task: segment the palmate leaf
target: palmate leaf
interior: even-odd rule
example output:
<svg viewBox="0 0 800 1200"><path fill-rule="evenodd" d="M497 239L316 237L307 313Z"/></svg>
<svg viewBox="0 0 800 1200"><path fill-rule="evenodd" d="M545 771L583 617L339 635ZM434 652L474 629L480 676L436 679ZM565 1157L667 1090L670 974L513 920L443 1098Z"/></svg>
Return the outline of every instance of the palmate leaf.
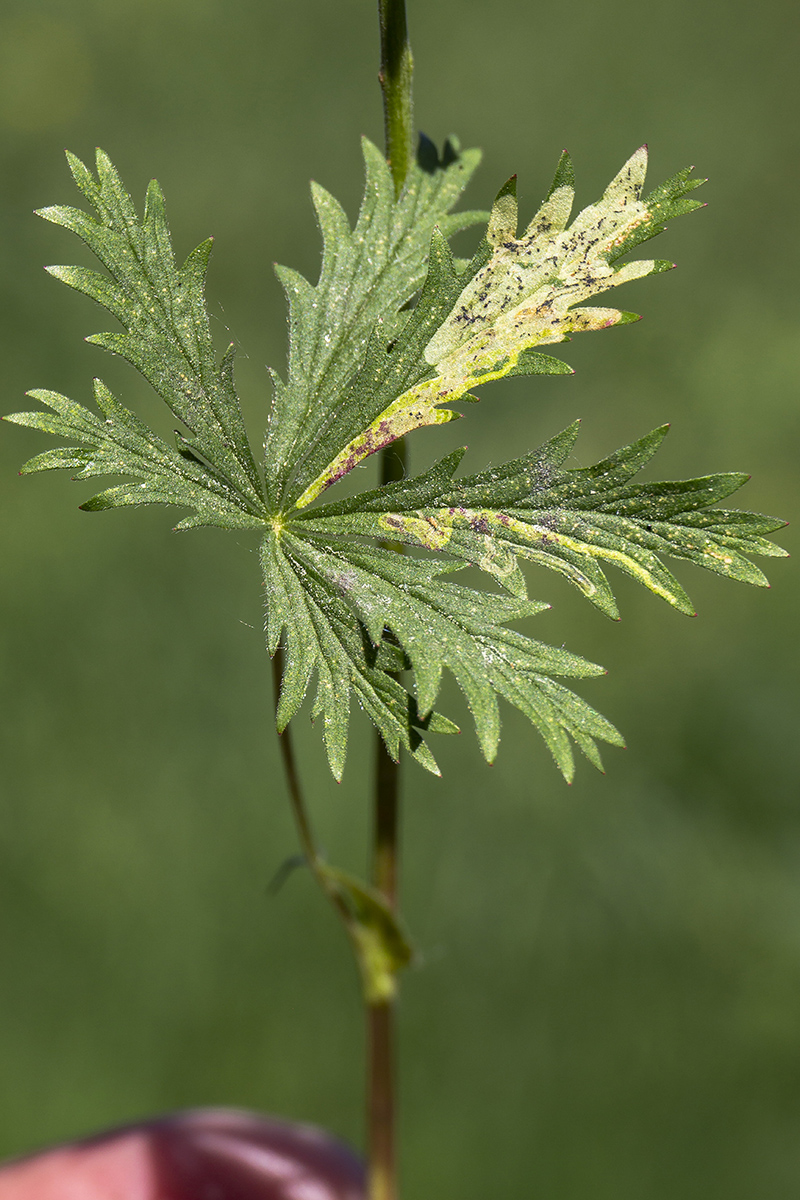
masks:
<svg viewBox="0 0 800 1200"><path fill-rule="evenodd" d="M517 206L514 179L501 190L494 206L484 242L469 265L460 271L443 237L434 236L427 279L420 300L402 331L388 335L375 331L363 368L343 398L337 418L324 442L304 452L296 469L292 497L301 509L370 454L418 427L450 421L460 414L441 406L469 398L470 387L510 375L572 373L567 364L538 352L537 346L566 340L571 332L600 329L638 319L632 314L608 308L574 307L614 286L671 268L674 264L660 260L641 260L617 266L621 256L663 230L665 220L701 206L687 195L704 181L689 179L689 169L680 172L645 198L642 191L647 164L646 146L632 156L606 190L601 200L583 210L567 228L575 190L568 155L562 156L551 190L522 236L517 238ZM334 458L328 458L332 442L340 447Z"/></svg>
<svg viewBox="0 0 800 1200"><path fill-rule="evenodd" d="M279 709L279 728L283 728L299 708L316 671L317 685L314 715L322 715L331 770L338 779L343 771L351 691L374 722L395 758L402 743L428 770L439 771L419 731L452 732L456 729L432 711L444 667L451 671L469 704L483 753L490 762L496 753L500 730L498 695L520 709L541 732L564 776L571 780L574 770L570 739L600 768L596 739L622 745L622 739L613 726L556 679L601 675L604 669L564 650L552 648L505 627L506 623L541 611L549 606L481 592L440 581L438 576L459 564L411 558L377 547L297 535L293 526L286 526L264 542L263 562L268 596L268 639L272 650L285 638L287 664ZM385 672L406 665L414 671L416 701ZM402 649L403 658L389 657L380 670L379 655L392 652L392 641Z"/></svg>
<svg viewBox="0 0 800 1200"><path fill-rule="evenodd" d="M653 456L667 432L666 425L591 467L563 470L563 464L573 447L578 433L578 422L536 451L502 466L461 480L451 479L465 451L456 451L420 477L308 512L301 525L318 538L355 535L388 539L446 554L481 568L515 596L528 595L518 561L522 558L564 573L599 609L616 618L619 611L601 563L614 565L687 614L694 614L691 600L658 555L688 560L723 576L761 586L768 585L764 574L743 555L783 556L786 552L763 536L786 523L770 516L709 507L739 489L749 477L737 472L682 481L631 484L630 480Z"/></svg>
<svg viewBox="0 0 800 1200"><path fill-rule="evenodd" d="M459 415L443 405L466 399L473 384L511 374L567 373L569 366L538 351L572 332L626 321L628 314L579 306L596 293L670 265L651 261L617 265L621 256L662 229L665 219L698 206L687 194L697 185L684 171L642 200L645 152L637 152L598 201L567 226L572 197L571 165L563 157L548 198L524 234L517 238L513 183L498 195L484 240L467 266L455 262L445 239L482 215L449 213L478 161L450 144L440 161L426 141L399 199L382 155L366 142L367 184L354 230L333 197L315 187L314 200L323 234L323 265L318 285L280 268L290 307L290 354L286 381L276 378L263 478L252 456L233 383L231 351L216 363L202 289L210 241L175 265L158 184L151 183L141 221L108 158L98 151L96 178L72 155L69 165L98 218L72 208L45 209L42 215L77 232L97 255L109 274L73 267L50 268L53 274L98 301L120 321L124 332L89 339L128 359L150 381L183 425L173 448L96 382L99 415L54 392L32 392L50 411L16 414L10 419L65 438L70 444L32 458L25 472L65 466L82 478L110 473L129 477L83 504L89 510L141 503L177 504L190 510L178 528L201 524L262 529L269 652L283 644L286 664L276 716L282 730L313 689L313 715L321 717L331 769L338 779L344 769L351 699L355 697L396 759L402 746L426 769L437 771L426 735L457 731L434 707L444 670L450 671L466 698L484 755L491 761L498 743L500 697L519 708L540 732L565 776L572 778L574 744L599 768L597 741L622 744L616 729L559 681L601 674L601 667L524 636L509 625L547 607L527 599L519 558L561 570L610 616L617 609L601 564L614 563L687 612L692 607L660 556L684 557L731 577L763 584L764 577L743 555L783 553L764 538L780 521L709 507L742 485L741 474L654 485L630 482L664 436L661 429L591 468L564 470L578 427L572 427L533 454L465 479L452 478L463 452L456 451L423 475L335 504L308 506L325 489L375 450L411 430ZM470 562L482 568L507 594L476 591L440 578ZM387 540L423 549L422 556L399 555L386 547ZM404 670L414 679L411 692L399 680Z"/></svg>
<svg viewBox="0 0 800 1200"><path fill-rule="evenodd" d="M295 474L312 447L330 445L330 427L363 360L368 343L378 325L389 338L404 319L401 311L423 284L433 228L444 238L487 219L484 212L449 213L481 160L478 150L460 151L453 138L446 145L440 161L430 141L421 138L419 155L397 200L391 173L383 155L365 138L362 143L366 172L365 194L354 230L338 202L320 186L312 185L312 196L323 239L322 271L316 287L296 272L284 267L276 268L289 300L290 334L288 374L285 382L273 372L275 395L266 446L266 472L271 499L276 509L285 508Z"/></svg>

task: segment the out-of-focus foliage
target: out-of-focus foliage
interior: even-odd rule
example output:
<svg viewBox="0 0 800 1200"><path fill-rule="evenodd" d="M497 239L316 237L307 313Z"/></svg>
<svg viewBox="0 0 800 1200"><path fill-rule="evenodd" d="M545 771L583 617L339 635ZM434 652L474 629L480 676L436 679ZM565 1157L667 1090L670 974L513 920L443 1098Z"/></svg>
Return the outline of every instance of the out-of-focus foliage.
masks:
<svg viewBox="0 0 800 1200"><path fill-rule="evenodd" d="M800 920L797 717L796 568L777 563L770 593L680 569L701 616L690 622L620 581L621 627L605 620L551 573L535 593L555 603L541 634L612 668L585 692L624 729L630 747L604 778L584 772L568 790L512 714L496 767L485 767L476 748L443 738L444 783L419 775L406 803L407 836L419 850L403 876L408 918L425 950L424 970L407 976L403 1009L408 1192L474 1200L492 1193L624 1200L795 1195L798 1187ZM0 1152L8 1154L124 1118L188 1103L235 1102L320 1121L357 1140L360 1133L356 988L337 932L301 873L272 901L264 892L275 867L294 849L276 755L265 735L271 707L250 536L203 531L173 539L162 512L84 516L67 479L16 479L21 433L2 437L4 695L0 899L3 973L0 983ZM707 212L670 232L669 252L681 269L636 293L647 321L570 347L574 379L517 380L472 412L468 471L518 455L582 416L582 440L570 467L597 461L641 430L673 422L659 474L680 477L732 468L752 471L743 505L789 516L797 509L798 359L794 209L799 180L789 5L716 9L686 3L646 12L625 2L532 12L521 0L474 6L442 1L411 10L420 125L439 142L454 127L487 154L468 203L487 205L493 181L519 169L526 194L541 192L564 144L586 171L584 201L601 191L609 164L646 139L661 176L694 159L710 177ZM211 313L218 349L237 331L246 419L257 429L269 394L263 363L282 361L284 303L268 263L287 260L313 278L319 247L305 185L312 174L355 216L361 171L354 133L382 136L372 11L363 5L129 2L30 6L9 0L0 19L3 410L17 409L30 382L43 381L86 404L100 351L79 344L95 312L64 297L38 266L74 253L30 213L63 193L63 145L85 157L100 142L131 181L157 175L169 196L180 258L212 230ZM355 782L335 787L311 735L302 760L330 859L362 870L364 796ZM168 440L172 431L122 362L107 379ZM412 470L421 471L461 442L449 426L426 432ZM354 782L370 764L356 736L348 775Z"/></svg>

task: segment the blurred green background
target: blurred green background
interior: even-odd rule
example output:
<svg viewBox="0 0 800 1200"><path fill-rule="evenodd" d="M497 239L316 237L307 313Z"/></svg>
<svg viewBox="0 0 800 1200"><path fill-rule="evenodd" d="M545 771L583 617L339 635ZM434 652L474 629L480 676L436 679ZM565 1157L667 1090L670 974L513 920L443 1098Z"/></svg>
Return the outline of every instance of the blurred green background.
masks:
<svg viewBox="0 0 800 1200"><path fill-rule="evenodd" d="M701 614L692 621L616 576L624 620L614 625L551 574L532 579L532 593L554 604L529 631L606 664L610 674L580 689L627 734L628 751L606 751L606 777L584 764L568 789L522 718L508 711L498 764L484 765L470 730L437 746L444 782L410 766L405 777L405 904L423 961L406 979L402 1007L404 1180L408 1198L545 1197L550 1200L790 1199L800 1194L800 787L796 565L768 560L772 593L677 567ZM295 844L276 752L254 543L210 530L172 536L166 511L77 512L92 487L57 475L18 479L18 463L51 443L32 431L2 427L3 789L0 829L0 1156L176 1106L226 1103L314 1120L359 1143L363 1060L356 986L338 928L301 872L273 899L266 884ZM576 340L563 352L577 376L496 385L466 422L414 437L414 468L468 439L468 470L515 454L583 417L575 464L587 463L668 419L674 425L651 478L737 468L754 474L739 504L792 518L798 503L798 100L792 5L683 1L645 8L632 0L535 6L520 0L410 0L419 126L438 141L452 131L487 154L469 202L483 206L516 170L525 217L543 195L563 145L574 154L582 203L593 201L627 156L647 139L654 184L690 161L709 177L706 210L677 222L653 249L680 262L678 271L625 289L619 303L646 315L641 325ZM33 218L32 208L77 199L60 151L105 146L139 201L152 174L164 185L178 253L215 234L208 293L221 348L232 332L241 349L238 377L256 441L261 437L269 394L264 364L284 364L285 312L273 259L317 277L319 246L306 184L313 175L355 214L362 185L358 135L382 138L375 11L367 0L259 2L252 0L5 0L0 18L1 290L4 412L19 409L26 387L52 387L86 403L95 373L162 430L171 424L131 370L80 339L108 325L106 316L44 275L42 263L89 261L72 236ZM322 841L334 861L362 869L371 745L360 719L343 786L329 780L316 734L301 722L297 735ZM445 709L466 717L452 690Z"/></svg>

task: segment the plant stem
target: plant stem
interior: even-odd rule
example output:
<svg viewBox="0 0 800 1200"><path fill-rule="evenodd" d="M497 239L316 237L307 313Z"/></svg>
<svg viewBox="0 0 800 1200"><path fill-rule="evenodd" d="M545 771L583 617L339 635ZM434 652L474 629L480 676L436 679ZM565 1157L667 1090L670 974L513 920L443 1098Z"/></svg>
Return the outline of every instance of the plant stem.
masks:
<svg viewBox="0 0 800 1200"><path fill-rule="evenodd" d="M368 1057L368 1137L369 1147L367 1200L397 1200L397 1171L395 1141L394 1013L392 1002L369 1005L367 1013Z"/></svg>
<svg viewBox="0 0 800 1200"><path fill-rule="evenodd" d="M367 1119L369 1158L368 1200L397 1200L397 1185L394 1038L394 1000L387 1000L381 1003L369 1005L367 1011ZM397 913L398 901L399 817L399 795L400 775L399 764L390 757L381 736L376 735L372 883L382 895L393 913ZM382 451L381 482L385 484L403 476L405 465L405 444L400 440Z"/></svg>
<svg viewBox="0 0 800 1200"><path fill-rule="evenodd" d="M391 1000L367 1001L368 1059L368 1111L367 1116L369 1149L368 1200L396 1200L394 1048L393 1043L393 1005ZM290 729L286 728L278 738L291 804L300 842L307 864L344 925L356 958L361 966L362 948L359 944L359 930L352 913L319 853L302 793ZM396 905L398 809L398 765L388 756L380 740L377 765L376 810L373 874L375 885L393 912ZM279 695L284 666L283 647L278 647L272 661L276 703Z"/></svg>
<svg viewBox="0 0 800 1200"><path fill-rule="evenodd" d="M389 756L382 739L376 739L375 770L375 799L373 841L372 883L383 896L394 913L397 908L399 817L399 764Z"/></svg>
<svg viewBox="0 0 800 1200"><path fill-rule="evenodd" d="M385 125L386 153L394 181L396 193L400 193L413 160L413 121L412 84L413 62L407 29L405 0L378 0L381 38L381 65L379 77L383 93Z"/></svg>
<svg viewBox="0 0 800 1200"><path fill-rule="evenodd" d="M351 940L353 924L351 914L341 895L332 884L330 878L325 874L321 857L317 848L308 814L303 798L290 729L288 726L278 738L292 809L302 850L310 869L342 921ZM272 665L275 690L275 701L277 706L284 666L283 646L279 646L272 659Z"/></svg>
<svg viewBox="0 0 800 1200"><path fill-rule="evenodd" d="M372 1000L366 999L367 1016L369 1077L367 1122L369 1147L368 1200L397 1200L396 1186L393 1045L393 1007L391 999ZM336 881L336 872L326 865L318 851L302 793L290 730L288 726L278 738L291 805L301 846L308 866L345 927L359 967L363 966L363 946L360 942L358 924ZM377 767L375 848L373 870L375 886L391 909L395 909L397 872L398 782L397 764L388 756L380 741ZM276 703L279 695L284 666L283 647L278 647L272 661Z"/></svg>
<svg viewBox="0 0 800 1200"><path fill-rule="evenodd" d="M367 1006L367 1071L368 1077L367 1118L369 1165L368 1200L397 1200L395 1043L393 999ZM405 0L379 0L381 47L381 67L379 77L383 94L387 159L392 173L396 194L400 195L414 157L412 84L413 62L407 31ZM382 894L393 913L397 911L399 840L399 764L391 759L379 734L376 739L372 880L374 887ZM382 449L379 478L383 485L403 478L405 471L405 446L402 440Z"/></svg>
<svg viewBox="0 0 800 1200"><path fill-rule="evenodd" d="M398 848L399 834L399 764L390 757L381 736L376 734L375 779L375 799L373 841L372 881L375 888L382 893L393 913L397 910ZM406 460L406 445L402 438L382 449L380 460L380 483L384 485L401 480L405 476ZM392 546L396 551L402 553L402 547Z"/></svg>

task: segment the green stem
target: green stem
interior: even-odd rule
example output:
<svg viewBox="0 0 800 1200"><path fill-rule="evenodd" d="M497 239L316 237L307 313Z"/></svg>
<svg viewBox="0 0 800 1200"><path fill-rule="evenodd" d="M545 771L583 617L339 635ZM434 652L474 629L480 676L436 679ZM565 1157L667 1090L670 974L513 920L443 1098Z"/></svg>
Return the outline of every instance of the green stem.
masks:
<svg viewBox="0 0 800 1200"><path fill-rule="evenodd" d="M398 1200L397 1179L394 1042L394 1000L387 1000L367 1007L367 1071L368 1075L367 1120L369 1165L368 1200ZM414 145L412 86L413 62L407 28L405 0L378 0L381 38L381 66L379 78L382 88L385 124L386 154L398 197L413 163ZM376 739L372 882L394 914L397 910L399 839L399 765L390 758L379 734ZM381 451L380 478L383 485L402 478L405 473L405 445L401 439Z"/></svg>
<svg viewBox="0 0 800 1200"><path fill-rule="evenodd" d="M414 151L412 86L413 62L407 29L405 0L378 0L381 38L381 65L379 77L383 93L386 152L398 196L412 164Z"/></svg>
<svg viewBox="0 0 800 1200"><path fill-rule="evenodd" d="M369 1152L368 1200L397 1200L397 1190L395 1041L394 998L367 1006L367 1137ZM399 839L399 765L389 755L379 734L376 740L372 881L394 914L397 910Z"/></svg>
<svg viewBox="0 0 800 1200"><path fill-rule="evenodd" d="M326 865L318 850L302 793L290 729L286 728L278 739L293 813L304 856L319 886L333 906L345 929L361 973L367 1012L369 1080L367 1121L369 1146L368 1200L397 1200L396 1188L393 1041L393 1005L390 999L370 1000L361 929L337 882L342 875ZM393 912L395 907L397 866L398 766L389 758L380 742L383 758L378 760L377 819L375 838L374 878L376 887ZM273 657L273 673L277 706L284 667L283 647L279 647Z"/></svg>
<svg viewBox="0 0 800 1200"><path fill-rule="evenodd" d="M395 1131L394 1012L391 1001L367 1006L368 1065L368 1183L367 1194L368 1200L398 1200Z"/></svg>
<svg viewBox="0 0 800 1200"><path fill-rule="evenodd" d="M353 939L353 922L351 914L340 893L332 883L330 877L325 873L323 860L317 848L308 814L303 798L290 729L287 727L278 739L292 809L303 854L317 882L333 906L343 923L352 943ZM276 650L272 660L273 677L275 690L275 702L277 707L284 667L284 655L282 646Z"/></svg>
<svg viewBox="0 0 800 1200"><path fill-rule="evenodd" d="M374 828L373 833L373 862L372 881L374 886L384 897L393 912L397 911L397 890L399 826L399 764L390 757L380 735L376 735ZM382 449L380 459L380 483L384 485L404 479L406 465L406 445L402 438ZM402 552L395 544L392 549Z"/></svg>

